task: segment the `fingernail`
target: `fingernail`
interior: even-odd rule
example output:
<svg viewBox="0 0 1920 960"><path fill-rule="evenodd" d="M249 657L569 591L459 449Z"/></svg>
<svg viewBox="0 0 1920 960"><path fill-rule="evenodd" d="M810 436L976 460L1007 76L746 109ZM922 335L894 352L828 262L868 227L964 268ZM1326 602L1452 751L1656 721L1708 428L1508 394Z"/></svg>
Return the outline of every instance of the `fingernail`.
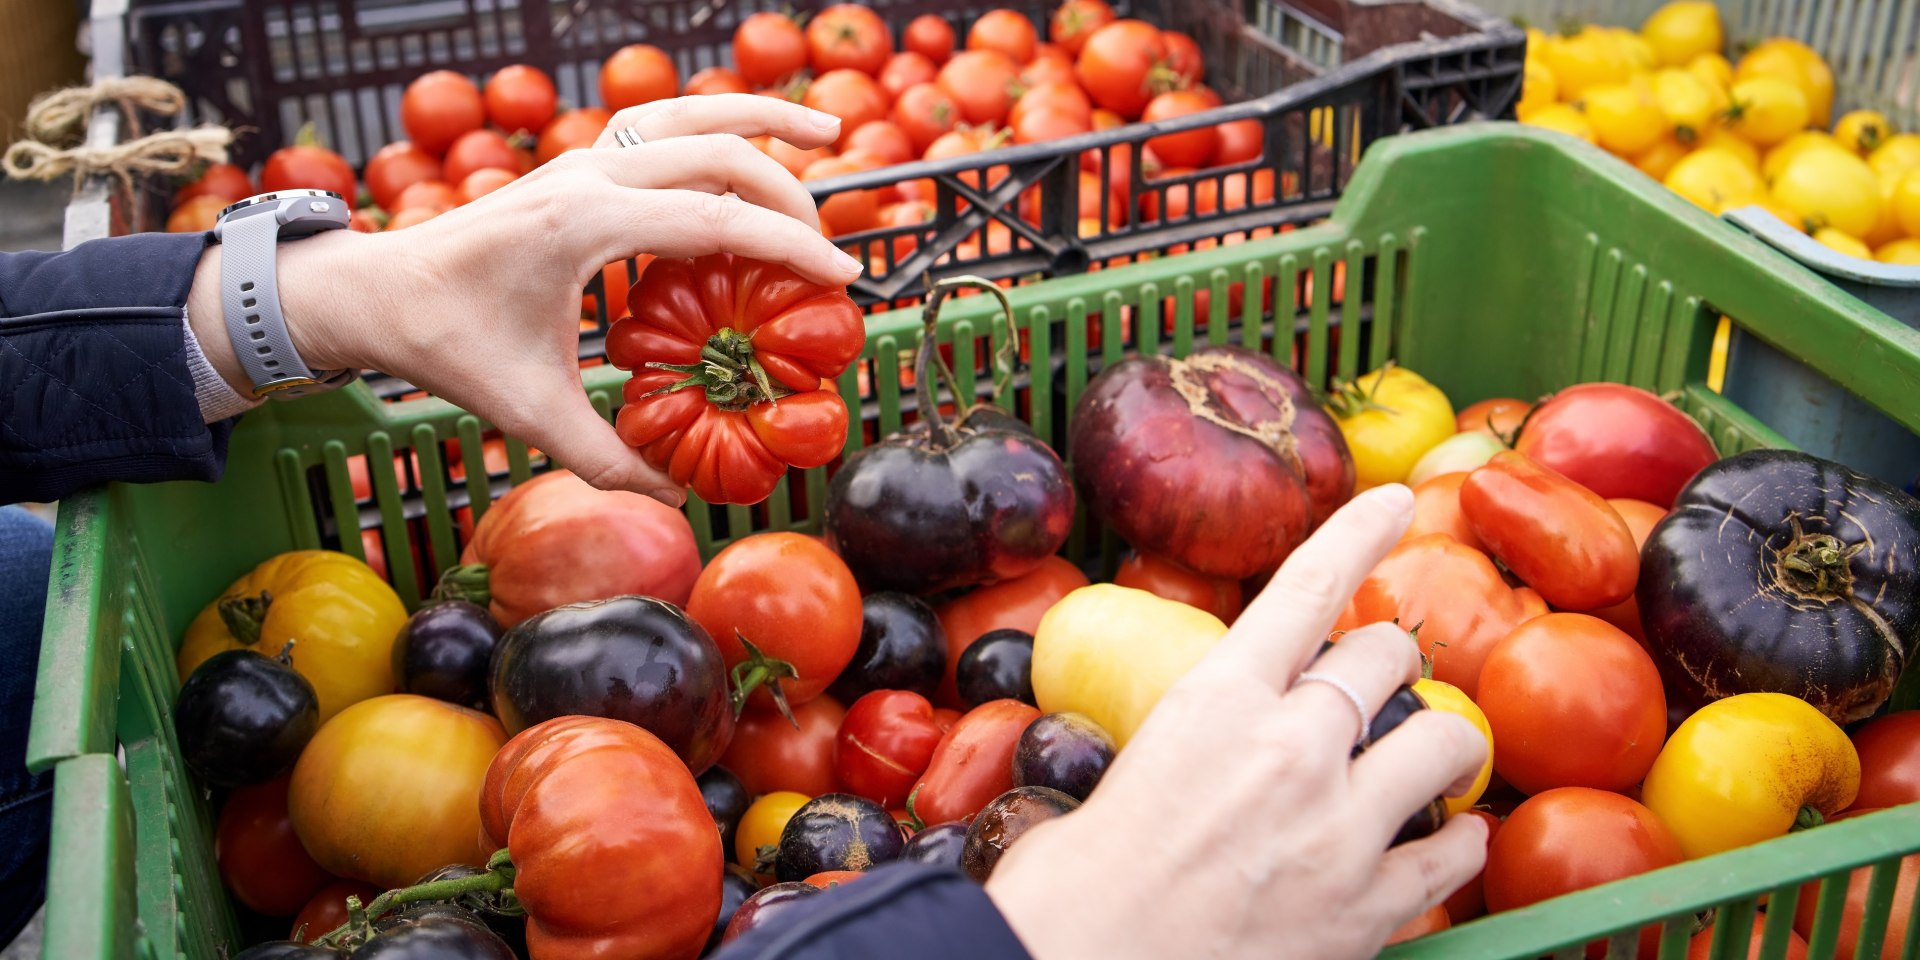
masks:
<svg viewBox="0 0 1920 960"><path fill-rule="evenodd" d="M853 270L857 275L864 272L864 266L860 261L843 250L836 248L836 256L843 268Z"/></svg>
<svg viewBox="0 0 1920 960"><path fill-rule="evenodd" d="M833 130L841 124L841 118L823 111L808 109L809 120L819 129L824 131Z"/></svg>
<svg viewBox="0 0 1920 960"><path fill-rule="evenodd" d="M684 491L675 488L663 487L648 491L649 496L669 506L676 508L682 507L686 500Z"/></svg>

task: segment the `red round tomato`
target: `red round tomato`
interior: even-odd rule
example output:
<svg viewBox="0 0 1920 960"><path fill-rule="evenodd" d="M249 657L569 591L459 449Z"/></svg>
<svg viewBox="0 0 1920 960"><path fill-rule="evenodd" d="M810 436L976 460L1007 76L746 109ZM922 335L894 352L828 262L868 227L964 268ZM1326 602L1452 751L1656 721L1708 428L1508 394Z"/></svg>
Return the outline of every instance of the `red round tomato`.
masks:
<svg viewBox="0 0 1920 960"><path fill-rule="evenodd" d="M847 791L892 808L905 802L914 783L927 768L945 731L934 717L931 702L915 692L895 690L875 690L861 697L849 708L839 730L834 751L834 767L840 782Z"/></svg>
<svg viewBox="0 0 1920 960"><path fill-rule="evenodd" d="M418 182L404 189L396 199L392 212L396 214L417 208L437 213L450 209L459 204L459 195L453 186L443 181L434 180Z"/></svg>
<svg viewBox="0 0 1920 960"><path fill-rule="evenodd" d="M1036 569L1018 578L981 587L937 607L936 613L948 638L948 665L936 698L938 704L956 706L962 705L955 686L955 675L959 659L969 645L985 633L998 629L1015 629L1030 633L1035 632L1043 615L1065 595L1090 583L1079 568L1062 557L1052 556L1043 561Z"/></svg>
<svg viewBox="0 0 1920 960"><path fill-rule="evenodd" d="M441 155L464 133L481 128L486 122L485 106L479 89L465 76L450 70L436 70L422 75L409 84L402 98L401 121L410 141L431 154Z"/></svg>
<svg viewBox="0 0 1920 960"><path fill-rule="evenodd" d="M1590 383L1567 388L1541 404L1526 421L1515 449L1606 498L1632 498L1670 509L1678 492L1698 471L1719 459L1711 440L1691 418L1653 393L1622 384Z"/></svg>
<svg viewBox="0 0 1920 960"><path fill-rule="evenodd" d="M1390 945L1406 942L1448 929L1452 924L1444 905L1436 905L1395 930L1385 942Z"/></svg>
<svg viewBox="0 0 1920 960"><path fill-rule="evenodd" d="M810 63L817 76L839 69L851 69L873 76L877 75L893 51L892 38L881 16L866 7L850 3L839 3L821 10L809 23L806 29Z"/></svg>
<svg viewBox="0 0 1920 960"><path fill-rule="evenodd" d="M1014 143L1022 144L1047 142L1090 132L1090 128L1086 120L1063 111L1048 109L1024 112L1019 123L1012 125Z"/></svg>
<svg viewBox="0 0 1920 960"><path fill-rule="evenodd" d="M463 205L501 188L517 179L516 174L509 170L494 168L485 168L475 171L462 180L456 189L459 203Z"/></svg>
<svg viewBox="0 0 1920 960"><path fill-rule="evenodd" d="M1212 125L1154 137L1148 140L1148 147L1165 162L1175 166L1198 168L1210 166L1219 146L1219 130ZM1168 120L1213 109L1214 104L1190 89L1159 94L1148 103L1142 116L1144 122Z"/></svg>
<svg viewBox="0 0 1920 960"><path fill-rule="evenodd" d="M808 87L802 103L809 108L827 113L842 119L841 134L835 149L845 149L852 133L864 124L887 118L889 111L888 97L873 77L856 70L840 69L818 76Z"/></svg>
<svg viewBox="0 0 1920 960"><path fill-rule="evenodd" d="M1219 140L1214 159L1217 164L1229 165L1252 161L1262 157L1264 150L1265 128L1259 119L1245 119L1220 124L1217 128Z"/></svg>
<svg viewBox="0 0 1920 960"><path fill-rule="evenodd" d="M1233 623L1244 606L1240 581L1207 577L1188 570L1158 555L1146 552L1135 552L1122 563L1113 581L1116 585L1144 590L1163 598L1187 604L1208 612L1229 624Z"/></svg>
<svg viewBox="0 0 1920 960"><path fill-rule="evenodd" d="M1483 865L1483 870L1451 894L1443 904L1452 923L1456 925L1481 916L1486 912ZM1488 829L1487 842L1489 850L1495 837L1503 824L1499 817L1486 810L1470 809L1465 814L1481 819Z"/></svg>
<svg viewBox="0 0 1920 960"><path fill-rule="evenodd" d="M1666 732L1666 702L1657 667L1644 649L1622 632L1597 618L1573 613L1553 613L1524 622L1492 649L1481 670L1474 699L1485 713L1496 743L1495 768L1506 781L1528 795L1568 785L1624 792L1640 782L1661 750Z"/></svg>
<svg viewBox="0 0 1920 960"><path fill-rule="evenodd" d="M736 29L732 42L735 66L743 79L753 87L772 86L805 68L808 61L808 38L790 16L774 12L760 12L747 17Z"/></svg>
<svg viewBox="0 0 1920 960"><path fill-rule="evenodd" d="M932 143L943 135L954 130L963 119L958 104L934 83L922 83L908 89L902 93L894 105L892 113L893 122L908 135L914 145L916 154L923 154Z"/></svg>
<svg viewBox="0 0 1920 960"><path fill-rule="evenodd" d="M1017 64L1024 65L1032 60L1039 40L1033 23L1020 13L1007 9L994 9L977 18L968 33L967 46L968 50L993 50L1001 53Z"/></svg>
<svg viewBox="0 0 1920 960"><path fill-rule="evenodd" d="M1065 113L1080 121L1086 131L1093 129L1093 107L1087 95L1072 80L1062 82L1047 82L1031 85L1014 104L1008 116L1008 125L1017 128L1025 116L1036 112L1049 111Z"/></svg>
<svg viewBox="0 0 1920 960"><path fill-rule="evenodd" d="M1907 711L1889 714L1866 724L1853 732L1851 737L1859 757L1861 772L1859 792L1849 810L1863 810L1897 806L1920 800L1920 711Z"/></svg>
<svg viewBox="0 0 1920 960"><path fill-rule="evenodd" d="M1685 856L1669 830L1651 810L1629 798L1600 790L1574 787L1551 790L1529 799L1514 810L1493 839L1484 876L1485 898L1489 912L1498 913L1679 863ZM1657 947L1659 927L1655 926L1642 931L1639 955L1652 956ZM1590 947L1589 956L1601 955Z"/></svg>
<svg viewBox="0 0 1920 960"><path fill-rule="evenodd" d="M903 46L908 50L923 55L936 65L945 63L953 53L956 42L956 35L953 27L945 18L935 14L923 14L913 19L906 28L903 35Z"/></svg>
<svg viewBox="0 0 1920 960"><path fill-rule="evenodd" d="M229 204L253 195L257 192L246 172L239 167L229 163L216 163L208 165L198 178L183 186L175 192L171 202L172 208L177 208L186 202L200 196L210 196L218 198Z"/></svg>
<svg viewBox="0 0 1920 960"><path fill-rule="evenodd" d="M686 611L713 636L730 668L751 659L745 643L752 643L764 656L790 665L797 675L776 681L788 704L802 704L820 695L847 665L858 645L863 624L862 603L857 584L844 562L817 539L794 533L760 533L737 540L714 557L696 580ZM767 688L754 689L751 701L765 710L776 705Z"/></svg>
<svg viewBox="0 0 1920 960"><path fill-rule="evenodd" d="M487 118L497 127L509 133L524 131L537 135L554 116L557 104L557 93L551 78L538 67L522 64L517 64L502 68L489 77L482 91Z"/></svg>
<svg viewBox="0 0 1920 960"><path fill-rule="evenodd" d="M364 170L366 185L376 205L391 211L397 211L396 202L401 192L416 183L427 181L445 181L444 170L439 159L408 141L399 141L384 146L369 159Z"/></svg>
<svg viewBox="0 0 1920 960"><path fill-rule="evenodd" d="M969 50L957 54L942 67L938 75L937 84L960 108L962 119L973 125L1000 124L1007 118L1013 102L1013 88L1018 79L1019 67L1004 54L993 50Z"/></svg>
<svg viewBox="0 0 1920 960"><path fill-rule="evenodd" d="M679 76L671 57L658 47L646 44L630 44L615 52L602 65L599 81L602 102L608 109L616 111L628 107L675 97L679 90Z"/></svg>
<svg viewBox="0 0 1920 960"><path fill-rule="evenodd" d="M835 742L847 712L832 696L824 695L792 708L797 727L775 710L746 709L736 721L734 736L719 763L739 778L750 795L758 796L778 791L792 791L812 797L841 790L834 762Z"/></svg>
<svg viewBox="0 0 1920 960"><path fill-rule="evenodd" d="M940 739L925 772L912 787L913 812L929 825L961 820L974 814L996 797L1013 788L1013 756L1022 732L1041 714L1035 707L1010 698L984 703L963 715Z"/></svg>
<svg viewBox="0 0 1920 960"><path fill-rule="evenodd" d="M1076 68L1081 82L1098 105L1128 118L1138 118L1151 98L1148 82L1149 71L1168 56L1161 30L1143 21L1125 18L1104 26L1090 36L1079 53Z"/></svg>
<svg viewBox="0 0 1920 960"><path fill-rule="evenodd" d="M829 238L870 229L877 224L879 212L878 196L872 190L847 190L832 195L819 203L818 208L822 231ZM865 168L854 160L842 156L822 158L810 164L801 175L802 181L820 180L856 173Z"/></svg>
<svg viewBox="0 0 1920 960"><path fill-rule="evenodd" d="M575 149L590 148L612 119L611 111L598 107L584 107L562 114L549 123L539 136L536 151L536 163L544 164L565 151Z"/></svg>
<svg viewBox="0 0 1920 960"><path fill-rule="evenodd" d="M371 885L349 880L337 880L323 887L308 901L295 918L288 938L301 942L310 942L344 924L348 920L347 897L358 897L363 906L384 891Z"/></svg>
<svg viewBox="0 0 1920 960"><path fill-rule="evenodd" d="M1739 960L1760 960L1766 919L1766 913L1756 913L1751 920L1750 931L1746 936L1747 947L1733 955ZM1713 960L1712 944L1717 932L1715 925L1710 925L1689 939L1685 960ZM1806 960L1808 948L1806 942L1799 934L1789 930L1783 952L1776 960Z"/></svg>
<svg viewBox="0 0 1920 960"><path fill-rule="evenodd" d="M736 93L745 94L753 92L751 87L739 73L726 67L709 67L695 73L686 83L683 90L684 95L711 95L727 93Z"/></svg>
<svg viewBox="0 0 1920 960"><path fill-rule="evenodd" d="M505 136L494 130L482 129L463 134L448 150L444 159L444 181L453 184L460 184L475 171L483 169L507 170L516 174L527 172L522 163L522 155L509 144Z"/></svg>
<svg viewBox="0 0 1920 960"><path fill-rule="evenodd" d="M1557 610L1586 611L1614 605L1633 595L1639 572L1639 558L1630 529L1615 510L1586 487L1516 451L1502 451L1471 472L1460 489L1460 508L1488 551Z"/></svg>
<svg viewBox="0 0 1920 960"><path fill-rule="evenodd" d="M1029 88L1051 83L1064 83L1077 87L1078 81L1073 58L1058 46L1043 43L1038 46L1032 60L1022 67L1018 79L1022 87Z"/></svg>
<svg viewBox="0 0 1920 960"><path fill-rule="evenodd" d="M311 145L297 145L279 149L269 155L262 168L261 186L265 193L296 189L314 189L332 191L352 202L357 196L357 182L352 169L340 155L323 147Z"/></svg>
<svg viewBox="0 0 1920 960"><path fill-rule="evenodd" d="M1456 427L1461 432L1479 431L1503 438L1512 436L1524 421L1528 412L1532 409L1532 404L1517 399L1500 397L1479 401L1461 409L1456 416Z"/></svg>
<svg viewBox="0 0 1920 960"><path fill-rule="evenodd" d="M1115 10L1104 0L1066 0L1055 11L1051 19L1049 39L1071 55L1077 56L1089 37L1103 27L1115 21Z"/></svg>
<svg viewBox="0 0 1920 960"><path fill-rule="evenodd" d="M816 161L832 157L834 153L830 147L822 147L806 149L798 148L776 138L769 138L765 143L763 149L770 157L778 162L797 178L803 175L808 168Z"/></svg>
<svg viewBox="0 0 1920 960"><path fill-rule="evenodd" d="M904 91L917 84L933 82L937 78L938 66L934 61L922 54L909 50L893 54L879 75L878 82L888 98L897 99Z"/></svg>
<svg viewBox="0 0 1920 960"><path fill-rule="evenodd" d="M220 213L231 203L226 199L210 195L203 195L192 199L176 208L170 214L165 225L166 233L196 233L212 230L217 223Z"/></svg>
<svg viewBox="0 0 1920 960"><path fill-rule="evenodd" d="M308 855L293 828L287 809L288 777L267 783L234 789L221 810L215 840L215 858L224 884L243 905L268 916L293 916L333 878Z"/></svg>
<svg viewBox="0 0 1920 960"><path fill-rule="evenodd" d="M879 159L883 165L906 163L916 158L919 152L907 132L893 122L886 120L877 120L866 123L849 135L847 144L849 154L858 151L868 153Z"/></svg>
<svg viewBox="0 0 1920 960"><path fill-rule="evenodd" d="M1182 87L1197 86L1205 77L1205 62L1200 50L1194 39L1183 31L1163 30L1163 39L1166 49L1165 65ZM1218 105L1217 96L1214 105Z"/></svg>

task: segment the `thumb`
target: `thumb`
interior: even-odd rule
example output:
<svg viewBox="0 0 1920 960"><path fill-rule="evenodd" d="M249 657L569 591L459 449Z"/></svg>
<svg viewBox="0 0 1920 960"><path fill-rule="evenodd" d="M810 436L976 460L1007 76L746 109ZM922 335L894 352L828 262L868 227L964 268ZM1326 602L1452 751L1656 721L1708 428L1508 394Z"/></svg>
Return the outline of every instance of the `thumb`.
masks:
<svg viewBox="0 0 1920 960"><path fill-rule="evenodd" d="M550 398L529 412L529 423L523 434L527 441L546 453L560 467L570 471L598 489L636 491L679 509L687 499L683 489L662 472L649 465L638 451L621 440L612 425L599 414L577 381L567 388L532 392L528 395Z"/></svg>

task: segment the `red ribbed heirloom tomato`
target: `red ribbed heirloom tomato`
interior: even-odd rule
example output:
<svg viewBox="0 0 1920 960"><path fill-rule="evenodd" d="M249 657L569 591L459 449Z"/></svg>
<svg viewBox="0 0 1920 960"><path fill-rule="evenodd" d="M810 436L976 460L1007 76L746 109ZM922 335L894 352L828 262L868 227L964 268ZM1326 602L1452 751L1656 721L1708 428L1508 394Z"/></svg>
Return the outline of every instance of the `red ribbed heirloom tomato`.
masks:
<svg viewBox="0 0 1920 960"><path fill-rule="evenodd" d="M514 892L526 911L528 952L538 960L620 957L630 960L693 960L705 946L720 908L721 842L694 778L672 749L648 732L627 722L569 715L524 730L503 747L488 770L480 802L482 829L496 847L502 839L514 859Z"/></svg>
<svg viewBox="0 0 1920 960"><path fill-rule="evenodd" d="M615 322L607 335L607 357L618 368L634 371L615 425L620 435L653 465L709 503L756 503L768 497L789 466L817 467L839 456L845 441L847 410L832 382L859 354L865 335L862 313L845 291L804 280L787 268L719 253L694 259L657 259L629 291L630 316Z"/></svg>

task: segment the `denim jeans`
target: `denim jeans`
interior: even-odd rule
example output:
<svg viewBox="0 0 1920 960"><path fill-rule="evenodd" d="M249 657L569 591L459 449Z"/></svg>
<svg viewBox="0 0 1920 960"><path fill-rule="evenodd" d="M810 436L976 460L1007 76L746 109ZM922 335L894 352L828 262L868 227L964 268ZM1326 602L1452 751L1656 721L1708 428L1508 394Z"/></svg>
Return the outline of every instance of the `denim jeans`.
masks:
<svg viewBox="0 0 1920 960"><path fill-rule="evenodd" d="M0 506L0 947L11 942L36 911L44 897L48 861L52 787L51 775L29 775L25 759L53 538L52 525L18 506Z"/></svg>

